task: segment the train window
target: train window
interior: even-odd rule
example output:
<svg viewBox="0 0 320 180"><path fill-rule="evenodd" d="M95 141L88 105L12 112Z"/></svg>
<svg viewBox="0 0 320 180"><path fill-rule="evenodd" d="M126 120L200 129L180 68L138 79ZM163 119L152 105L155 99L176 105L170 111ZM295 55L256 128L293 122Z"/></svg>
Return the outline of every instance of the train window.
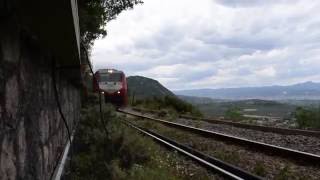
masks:
<svg viewBox="0 0 320 180"><path fill-rule="evenodd" d="M122 77L120 73L102 73L104 74L100 74L100 81L116 82L117 82L121 81L121 77Z"/></svg>

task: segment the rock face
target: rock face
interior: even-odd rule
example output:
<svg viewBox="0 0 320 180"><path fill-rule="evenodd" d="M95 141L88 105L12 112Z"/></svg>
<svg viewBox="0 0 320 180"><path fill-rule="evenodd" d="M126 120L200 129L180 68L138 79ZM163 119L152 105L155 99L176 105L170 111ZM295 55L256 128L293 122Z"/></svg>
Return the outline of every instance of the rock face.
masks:
<svg viewBox="0 0 320 180"><path fill-rule="evenodd" d="M67 141L67 132L58 110L57 104L55 99L52 75L52 70L55 69L56 73L56 82L60 103L69 128L73 129L75 123L79 120L80 112L80 96L79 87L72 85L58 69L52 68L52 61L55 57L47 50L38 44L35 38L33 37L15 23L14 24L8 18L6 22L0 21L0 124L0 179L39 179L37 180L49 179L59 155Z"/></svg>

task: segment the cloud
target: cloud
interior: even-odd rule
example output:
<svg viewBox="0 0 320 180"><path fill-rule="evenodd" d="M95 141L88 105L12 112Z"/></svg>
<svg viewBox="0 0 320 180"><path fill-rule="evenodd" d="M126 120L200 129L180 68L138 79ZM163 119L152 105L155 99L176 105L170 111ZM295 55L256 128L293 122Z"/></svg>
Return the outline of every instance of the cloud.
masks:
<svg viewBox="0 0 320 180"><path fill-rule="evenodd" d="M274 67L273 66L269 66L269 67L262 68L257 70L254 72L256 75L257 76L268 77L272 77L276 76L276 71Z"/></svg>
<svg viewBox="0 0 320 180"><path fill-rule="evenodd" d="M320 2L308 0L273 0L267 1L261 0L201 0L196 2L191 0L145 0L144 5L137 6L132 10L120 14L118 18L107 25L108 36L96 42L93 48L92 57L95 69L104 68L114 68L124 70L127 75L138 75L147 76L158 80L170 89L185 89L254 86L280 84L290 84L305 81L320 81L318 70L320 66L320 16L318 12L320 8Z"/></svg>
<svg viewBox="0 0 320 180"><path fill-rule="evenodd" d="M236 8L243 7L250 7L265 6L277 4L284 3L294 3L298 1L294 0L259 0L216 0L216 2L222 4L222 5Z"/></svg>

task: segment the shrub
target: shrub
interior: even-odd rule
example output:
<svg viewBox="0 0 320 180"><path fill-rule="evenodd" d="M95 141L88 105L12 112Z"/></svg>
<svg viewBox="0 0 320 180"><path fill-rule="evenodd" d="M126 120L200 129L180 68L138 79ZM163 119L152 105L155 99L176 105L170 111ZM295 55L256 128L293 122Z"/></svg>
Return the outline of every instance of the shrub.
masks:
<svg viewBox="0 0 320 180"><path fill-rule="evenodd" d="M290 170L290 167L286 165L285 167L281 168L280 172L276 175L274 179L279 180L295 179L301 179L301 178L294 176Z"/></svg>
<svg viewBox="0 0 320 180"><path fill-rule="evenodd" d="M178 113L181 114L187 114L195 116L202 116L202 113L195 107L191 104L184 101L174 96L167 96L163 97L157 97L149 98L142 100L137 100L134 105L136 106L140 106L155 110L172 109Z"/></svg>
<svg viewBox="0 0 320 180"><path fill-rule="evenodd" d="M313 108L305 109L307 108L298 107L295 112L295 116L297 124L300 128L320 128L320 106L317 108Z"/></svg>
<svg viewBox="0 0 320 180"><path fill-rule="evenodd" d="M242 114L239 109L240 108L233 107L231 108L229 108L225 113L225 117L229 119L236 120L240 120L244 119L243 115Z"/></svg>
<svg viewBox="0 0 320 180"><path fill-rule="evenodd" d="M180 175L172 174L170 166L164 166L154 159L163 159L163 153L160 149L152 140L139 134L134 130L121 123L119 117L117 117L113 107L109 105L103 108L104 112L103 116L106 121L107 134L99 119L99 107L90 105L88 108L82 110L81 119L74 142L74 154L72 162L73 167L72 172L66 179L75 179L80 180L93 179L139 179L143 180L154 179L175 179Z"/></svg>
<svg viewBox="0 0 320 180"><path fill-rule="evenodd" d="M256 167L255 165L253 172L254 170L254 173L260 176L265 176L267 173L266 169L264 168L264 164L263 163L259 161L259 162L256 163Z"/></svg>

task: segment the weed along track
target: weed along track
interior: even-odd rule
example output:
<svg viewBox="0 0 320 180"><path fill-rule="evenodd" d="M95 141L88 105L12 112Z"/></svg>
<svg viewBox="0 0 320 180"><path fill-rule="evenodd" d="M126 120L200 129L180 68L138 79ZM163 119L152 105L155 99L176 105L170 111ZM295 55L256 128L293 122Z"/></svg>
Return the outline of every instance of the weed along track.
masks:
<svg viewBox="0 0 320 180"><path fill-rule="evenodd" d="M209 131L180 124L143 116L136 113L119 110L120 112L132 115L137 117L135 123L152 130L153 131L166 136L182 144L202 152L207 155L218 158L234 165L254 174L261 176L268 179L318 179L320 176L320 169L319 164L320 156L314 154L302 152L290 149L253 141L242 138L226 135Z"/></svg>

